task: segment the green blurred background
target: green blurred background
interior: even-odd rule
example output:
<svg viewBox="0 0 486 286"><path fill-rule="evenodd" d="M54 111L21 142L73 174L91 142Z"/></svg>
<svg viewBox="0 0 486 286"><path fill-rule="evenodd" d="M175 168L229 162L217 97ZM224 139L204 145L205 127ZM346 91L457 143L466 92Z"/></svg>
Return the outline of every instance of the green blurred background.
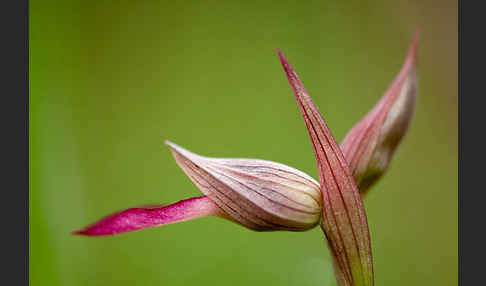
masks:
<svg viewBox="0 0 486 286"><path fill-rule="evenodd" d="M373 245L376 285L457 285L457 1L451 1L192 1L30 1L30 173L29 213L30 282L35 285L336 285L323 234L319 228L299 233L283 232L257 233L218 218L207 218L110 237L95 238L74 236L69 233L115 211L134 206L153 203L169 203L201 194L175 163L163 140L168 139L199 154L217 157L251 157L277 161L297 168L317 178L317 169L308 135L275 51L279 47L297 71L338 141L372 107L400 69L416 26L421 32L419 55L419 100L410 131L395 157L390 170L365 199Z"/></svg>

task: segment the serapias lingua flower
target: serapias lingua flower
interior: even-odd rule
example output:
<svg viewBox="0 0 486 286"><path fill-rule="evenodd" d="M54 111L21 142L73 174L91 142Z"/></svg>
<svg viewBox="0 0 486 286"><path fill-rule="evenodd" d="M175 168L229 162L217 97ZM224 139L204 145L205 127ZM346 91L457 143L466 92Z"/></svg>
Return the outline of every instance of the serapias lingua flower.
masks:
<svg viewBox="0 0 486 286"><path fill-rule="evenodd" d="M319 185L313 178L302 172L291 167L278 163L259 159L223 158L211 158L198 155L183 148L171 142L166 141L172 152L176 161L182 169L202 192L204 196L181 201L168 206L129 209L109 216L75 233L93 236L117 234L149 227L167 224L205 216L214 216L227 219L257 231L281 230L296 231L303 231L312 228L318 224L321 211L321 198Z"/></svg>
<svg viewBox="0 0 486 286"><path fill-rule="evenodd" d="M416 86L415 74L415 62L418 36L416 35L405 63L402 69L390 88L369 114L352 128L341 144L341 148L359 188L362 193L380 177L391 159L392 154L406 130L414 107ZM314 215L307 216L308 221L295 222L299 227L292 224L278 227L268 227L261 225L251 224L228 206L223 205L222 201L212 192L207 187L203 194L211 194L209 197L205 195L180 201L170 205L132 208L110 215L91 225L73 233L93 236L115 234L127 232L145 228L179 222L200 217L213 216L229 219L256 230L269 229L305 230L315 225L318 218ZM302 183L298 186L308 193L312 193L316 203L321 204L320 195L314 194L319 187L317 183L309 176L293 168L277 163L262 160L250 159L234 159L254 164L263 163L260 169L272 170L272 166L279 166L283 170L289 168L287 174L294 172L293 176L299 178L308 184ZM282 190L282 184L272 184L266 180L264 188L273 191L274 196L284 197L286 193L291 193L294 197L299 196L299 190ZM168 141L176 159L181 156L177 153L193 154L188 158L197 158L196 154L190 152ZM379 159L386 160L381 164L371 164L371 153ZM316 204L308 205L307 212L315 213ZM179 165L184 169L190 170L179 162L191 162L187 160L178 160ZM244 209L249 205L241 203L241 207L232 206L236 209ZM241 196L241 192L235 192L236 196ZM376 169L377 165L385 168ZM227 163L232 159L225 159ZM309 197L301 196L305 200ZM255 213L262 212L255 209ZM382 139L377 140L380 134ZM379 156L384 153L388 156ZM381 147L385 152L379 151ZM197 186L203 190L202 185ZM364 152L359 150L369 150Z"/></svg>
<svg viewBox="0 0 486 286"><path fill-rule="evenodd" d="M306 123L317 161L320 184L304 173L293 168L279 163L257 159L211 158L198 155L167 141L177 163L202 192L204 196L187 199L170 205L133 208L114 214L73 233L92 236L110 235L207 216L222 217L256 231L280 230L303 231L312 228L320 221L333 259L336 277L340 285L373 285L373 268L370 238L365 211L358 188L368 189L385 171L398 144L407 130L415 102L416 90L415 57L418 37L416 36L402 70L386 93L369 114L351 129L339 148L321 115L296 74L279 51L279 56Z"/></svg>

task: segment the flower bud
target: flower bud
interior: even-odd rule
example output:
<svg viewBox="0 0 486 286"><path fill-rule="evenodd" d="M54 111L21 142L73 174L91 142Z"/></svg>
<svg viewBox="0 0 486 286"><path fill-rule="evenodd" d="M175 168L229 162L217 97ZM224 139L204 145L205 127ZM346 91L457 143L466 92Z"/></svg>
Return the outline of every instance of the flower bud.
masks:
<svg viewBox="0 0 486 286"><path fill-rule="evenodd" d="M319 221L321 209L321 197L319 185L314 179L302 172L288 166L270 161L255 159L224 159L204 157L193 153L173 143L166 141L174 155L176 161L183 170L202 192L224 211L230 219L251 229L258 231L279 230L300 231L307 230L315 226Z"/></svg>
<svg viewBox="0 0 486 286"><path fill-rule="evenodd" d="M418 38L418 34L416 34L411 46L408 56L401 70L388 90L372 110L359 122L351 129L345 137L340 147L349 165L361 193L365 193L384 173L390 164L393 155L402 139L406 133L413 114L416 100L417 88L417 76L415 67Z"/></svg>

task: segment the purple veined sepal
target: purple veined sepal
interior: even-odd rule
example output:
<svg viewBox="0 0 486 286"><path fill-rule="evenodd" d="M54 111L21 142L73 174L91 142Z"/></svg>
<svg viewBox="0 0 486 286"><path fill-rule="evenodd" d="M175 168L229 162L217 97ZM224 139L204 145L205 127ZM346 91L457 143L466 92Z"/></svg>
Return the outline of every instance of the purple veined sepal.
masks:
<svg viewBox="0 0 486 286"><path fill-rule="evenodd" d="M259 231L285 230L290 231L305 231L317 225L321 214L321 199L319 185L313 178L298 170L280 163L258 159L226 158L213 158L201 156L187 150L171 142L166 141L172 152L176 161L181 168L203 193L219 206L230 219L252 230Z"/></svg>
<svg viewBox="0 0 486 286"><path fill-rule="evenodd" d="M360 194L348 165L340 148L314 103L308 94L295 72L279 50L278 52L281 62L304 119L313 147L317 163L322 196L322 212L321 227L326 237L334 264L335 273L339 285L361 285L372 286L374 282L371 243L366 214Z"/></svg>
<svg viewBox="0 0 486 286"><path fill-rule="evenodd" d="M166 141L172 152L177 163L202 192L204 196L181 201L167 206L146 208L132 208L109 216L81 230L73 232L77 234L95 236L123 233L149 227L168 224L206 216L214 216L224 218L256 231L286 230L291 231L305 231L317 225L321 214L321 198L319 184L311 177L302 172L288 166L278 163L259 159L221 158L214 158L204 157L191 152L173 143Z"/></svg>
<svg viewBox="0 0 486 286"><path fill-rule="evenodd" d="M151 206L131 208L108 216L80 230L74 231L73 234L92 236L97 236L112 235L139 230L150 227L158 226L180 222L201 217L215 216L216 217L227 218L224 212L206 196L201 196L184 200L165 206Z"/></svg>
<svg viewBox="0 0 486 286"><path fill-rule="evenodd" d="M417 80L416 63L419 35L418 30L414 36L408 55L400 71L386 92L373 108L346 135L341 144L341 149L349 165L361 193L365 194L373 184L377 182L385 172L388 167L397 148L408 130L409 125L414 112L417 94Z"/></svg>

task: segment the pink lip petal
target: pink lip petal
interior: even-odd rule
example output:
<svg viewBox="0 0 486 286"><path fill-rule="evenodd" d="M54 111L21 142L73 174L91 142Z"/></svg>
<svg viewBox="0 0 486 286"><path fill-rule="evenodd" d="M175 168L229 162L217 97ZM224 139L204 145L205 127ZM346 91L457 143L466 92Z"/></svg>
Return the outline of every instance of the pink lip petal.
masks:
<svg viewBox="0 0 486 286"><path fill-rule="evenodd" d="M201 217L214 216L225 217L224 213L206 196L202 196L179 201L170 205L158 207L153 206L145 207L132 208L110 215L87 227L73 232L73 234L92 236L114 235L146 228L180 222Z"/></svg>
<svg viewBox="0 0 486 286"><path fill-rule="evenodd" d="M296 74L282 54L278 49L279 57L302 114L311 139L317 161L323 201L321 226L327 238L329 247L332 253L337 278L339 285L373 285L373 270L370 237L365 211L362 200L347 163L337 143L321 115Z"/></svg>

